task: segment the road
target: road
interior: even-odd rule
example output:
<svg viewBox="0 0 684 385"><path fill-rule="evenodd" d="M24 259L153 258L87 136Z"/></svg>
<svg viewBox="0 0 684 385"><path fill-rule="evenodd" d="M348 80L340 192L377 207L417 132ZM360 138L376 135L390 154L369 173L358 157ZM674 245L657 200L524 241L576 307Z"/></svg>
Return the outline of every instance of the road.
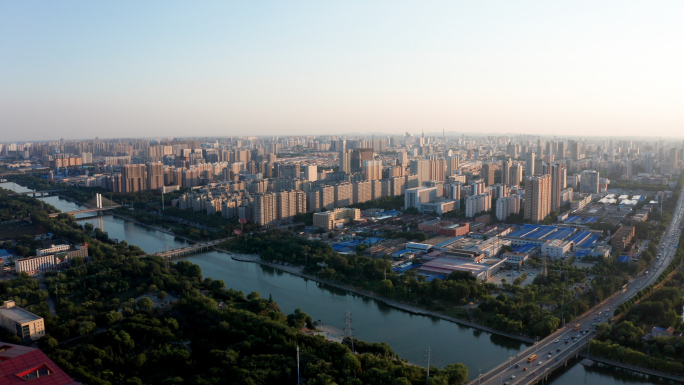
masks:
<svg viewBox="0 0 684 385"><path fill-rule="evenodd" d="M681 234L680 226L684 216L684 187L683 187L673 214L672 219L661 239L658 249L660 254L660 259L655 259L648 268L648 273L634 278L628 283L626 291L621 291L605 300L589 311L576 319L570 324L538 342L532 346L486 373L479 375L469 384L497 385L506 384L513 385L529 383L539 375L553 370L555 365L582 350L593 336L594 328L597 323L606 322L616 307L633 297L639 290L654 283L672 261L675 255L677 243ZM572 330L576 323L580 325L578 331ZM530 359L532 355L536 355L535 359Z"/></svg>

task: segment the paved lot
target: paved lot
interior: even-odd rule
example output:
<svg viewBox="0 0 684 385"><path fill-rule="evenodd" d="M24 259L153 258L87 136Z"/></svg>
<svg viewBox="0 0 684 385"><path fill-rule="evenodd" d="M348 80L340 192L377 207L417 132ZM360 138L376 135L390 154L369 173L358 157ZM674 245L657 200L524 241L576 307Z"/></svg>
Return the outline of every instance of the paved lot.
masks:
<svg viewBox="0 0 684 385"><path fill-rule="evenodd" d="M527 273L528 275L526 279L519 285L523 287L527 285L531 284L540 272L540 269L526 269L526 271L506 270L501 271L496 275L489 278L488 281L489 283L493 283L500 286L502 278L506 280L506 283L513 284L514 280L522 275L522 274ZM518 275L513 275L514 271Z"/></svg>

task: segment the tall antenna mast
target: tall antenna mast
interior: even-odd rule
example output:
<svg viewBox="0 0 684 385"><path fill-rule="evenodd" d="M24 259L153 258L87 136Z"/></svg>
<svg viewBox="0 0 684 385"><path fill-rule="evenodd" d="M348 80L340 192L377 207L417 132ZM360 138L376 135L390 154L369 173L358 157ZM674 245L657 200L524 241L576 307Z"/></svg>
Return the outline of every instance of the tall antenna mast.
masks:
<svg viewBox="0 0 684 385"><path fill-rule="evenodd" d="M353 320L352 318L352 314L348 310L344 315L345 327L344 331L345 337L349 337L349 343L353 354L354 352L355 354L354 345L353 333L353 329L351 326Z"/></svg>

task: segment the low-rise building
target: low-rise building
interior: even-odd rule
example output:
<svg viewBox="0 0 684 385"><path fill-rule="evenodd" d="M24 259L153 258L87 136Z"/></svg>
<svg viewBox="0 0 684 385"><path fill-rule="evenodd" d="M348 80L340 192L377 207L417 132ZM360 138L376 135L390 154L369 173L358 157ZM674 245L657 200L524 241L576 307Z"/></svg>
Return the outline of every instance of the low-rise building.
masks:
<svg viewBox="0 0 684 385"><path fill-rule="evenodd" d="M54 254L23 258L15 260L15 269L16 273L25 272L29 274L35 274L51 270L54 270L68 266L75 257L83 258L84 260L88 258L88 244L76 245L74 250L62 251L57 252Z"/></svg>
<svg viewBox="0 0 684 385"><path fill-rule="evenodd" d="M455 224L450 225L443 227L439 230L440 235L452 236L453 237L463 236L467 235L470 231L470 223L466 222L465 223Z"/></svg>
<svg viewBox="0 0 684 385"><path fill-rule="evenodd" d="M418 224L418 230L421 231L439 232L441 228L454 224L451 222L447 221L443 221L440 219L436 219L428 221Z"/></svg>
<svg viewBox="0 0 684 385"><path fill-rule="evenodd" d="M16 273L25 272L29 274L34 274L46 271L55 269L55 255L43 255L39 256L17 259L15 262L15 269Z"/></svg>
<svg viewBox="0 0 684 385"><path fill-rule="evenodd" d="M591 195L583 196L580 194L575 194L574 198L571 202L571 208L572 212L582 210L590 204L592 199Z"/></svg>
<svg viewBox="0 0 684 385"><path fill-rule="evenodd" d="M361 214L360 209L352 208L339 208L334 210L318 213L313 213L313 226L329 230L347 223L360 219Z"/></svg>
<svg viewBox="0 0 684 385"><path fill-rule="evenodd" d="M614 249L622 251L626 249L632 242L634 238L635 234L635 227L633 226L624 225L614 234L612 238L611 243Z"/></svg>
<svg viewBox="0 0 684 385"><path fill-rule="evenodd" d="M608 246L596 246L592 251L590 255L590 256L595 257L602 257L606 258L610 256L611 252L611 248Z"/></svg>
<svg viewBox="0 0 684 385"><path fill-rule="evenodd" d="M564 255L572 250L574 246L574 242L568 241L564 241L560 239L556 239L544 243L541 247L542 252L542 256L545 256L553 258L560 258L564 257Z"/></svg>
<svg viewBox="0 0 684 385"><path fill-rule="evenodd" d="M40 349L2 342L0 345L0 383L5 384L23 384L42 385L46 384L75 385L79 384L72 379L51 360Z"/></svg>
<svg viewBox="0 0 684 385"><path fill-rule="evenodd" d="M432 202L421 203L419 210L424 213L434 212L441 215L447 212L452 211L457 208L458 201L440 198Z"/></svg>
<svg viewBox="0 0 684 385"><path fill-rule="evenodd" d="M45 327L43 318L26 310L16 306L14 301L8 299L0 309L0 325L12 333L27 341L32 340L37 340L45 336Z"/></svg>
<svg viewBox="0 0 684 385"><path fill-rule="evenodd" d="M514 265L517 266L521 266L529 257L529 253L507 252L502 255L502 256L505 261L506 264Z"/></svg>
<svg viewBox="0 0 684 385"><path fill-rule="evenodd" d="M665 328L661 327L653 327L651 332L651 336L654 337L672 337L674 330L672 327Z"/></svg>
<svg viewBox="0 0 684 385"><path fill-rule="evenodd" d="M69 244L63 244L61 245L51 245L51 247L42 249L36 249L36 255L40 256L57 253L58 252L67 251L71 248Z"/></svg>
<svg viewBox="0 0 684 385"><path fill-rule="evenodd" d="M450 258L469 260L475 262L479 262L483 260L486 256L486 254L478 250L453 249L444 251L444 255Z"/></svg>

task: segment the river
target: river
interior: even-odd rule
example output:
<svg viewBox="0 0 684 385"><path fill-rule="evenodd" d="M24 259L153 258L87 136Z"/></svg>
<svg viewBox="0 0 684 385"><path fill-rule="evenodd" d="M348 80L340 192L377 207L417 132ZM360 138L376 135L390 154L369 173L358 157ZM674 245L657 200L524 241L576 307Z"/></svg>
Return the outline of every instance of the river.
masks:
<svg viewBox="0 0 684 385"><path fill-rule="evenodd" d="M290 313L299 308L317 320L338 328L344 328L343 314L348 311L352 313L352 323L353 333L356 338L371 342L387 342L397 354L415 364L425 365L428 346L431 352L430 365L442 367L450 363L462 362L468 367L471 378L476 378L479 371L485 372L523 350L527 345L519 341L431 317L413 314L390 307L381 302L299 277L259 264L234 261L227 254L211 251L181 258L200 265L205 276L223 280L227 287L241 290L246 294L256 291L266 298L270 293L285 313ZM145 227L111 214L78 222L88 222L108 233L110 238L119 239L138 246L148 253L183 246L185 242L165 233ZM649 384L654 383L640 376L609 368L586 368L581 365L573 365L567 370L555 375L549 383L556 385L601 384L611 385L624 384ZM55 196L39 198L63 211L75 210L82 206ZM0 186L18 192L31 190L4 182Z"/></svg>

